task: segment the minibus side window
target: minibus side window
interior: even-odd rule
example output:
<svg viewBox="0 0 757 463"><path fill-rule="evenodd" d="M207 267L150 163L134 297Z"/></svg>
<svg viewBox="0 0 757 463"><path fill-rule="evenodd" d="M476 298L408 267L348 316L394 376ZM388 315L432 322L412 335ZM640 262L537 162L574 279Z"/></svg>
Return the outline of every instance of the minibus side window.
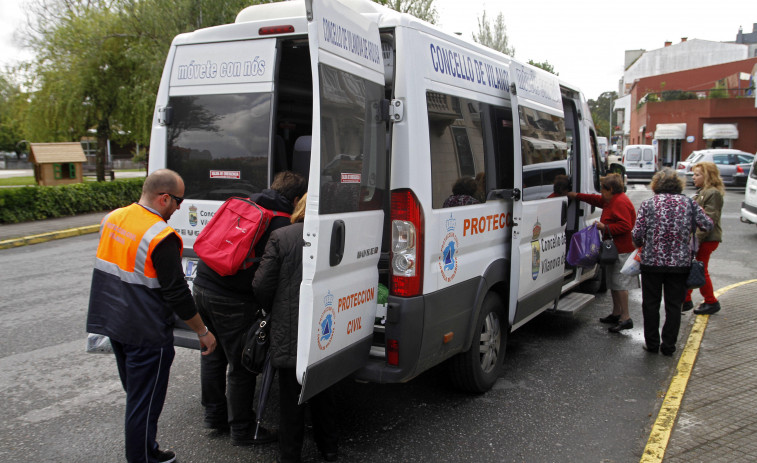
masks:
<svg viewBox="0 0 757 463"><path fill-rule="evenodd" d="M484 111L488 111L485 105L476 101L432 91L427 91L427 103L431 164L432 192L432 208L456 207L482 203L486 201L486 187L485 168L487 156L481 118Z"/></svg>
<svg viewBox="0 0 757 463"><path fill-rule="evenodd" d="M521 133L521 146L523 173L523 200L530 200L546 198L553 190L553 183L557 175L567 175L568 140L567 138L564 119L532 108L520 107L519 114Z"/></svg>
<svg viewBox="0 0 757 463"><path fill-rule="evenodd" d="M379 116L380 101L383 97L383 88L378 84L321 63L319 67L320 83L321 120L321 197L319 208L320 214L339 213L381 209L387 183L386 160L386 126Z"/></svg>

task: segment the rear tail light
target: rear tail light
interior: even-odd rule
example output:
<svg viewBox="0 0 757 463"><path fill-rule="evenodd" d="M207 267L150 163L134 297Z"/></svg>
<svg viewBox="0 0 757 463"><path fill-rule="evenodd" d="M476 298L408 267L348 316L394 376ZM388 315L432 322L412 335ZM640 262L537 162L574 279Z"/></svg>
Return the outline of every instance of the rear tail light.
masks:
<svg viewBox="0 0 757 463"><path fill-rule="evenodd" d="M736 172L742 174L744 173L744 169L740 166L736 166Z"/></svg>
<svg viewBox="0 0 757 463"><path fill-rule="evenodd" d="M394 366L399 366L399 350L398 341L393 339L389 339L386 343L386 358L387 364Z"/></svg>
<svg viewBox="0 0 757 463"><path fill-rule="evenodd" d="M391 226L392 232L391 255L391 294L404 297L420 295L422 291L423 234L422 213L418 200L410 190L397 190L392 192L391 199Z"/></svg>
<svg viewBox="0 0 757 463"><path fill-rule="evenodd" d="M678 163L677 168L677 169L681 170L685 169L685 165L681 163Z"/></svg>

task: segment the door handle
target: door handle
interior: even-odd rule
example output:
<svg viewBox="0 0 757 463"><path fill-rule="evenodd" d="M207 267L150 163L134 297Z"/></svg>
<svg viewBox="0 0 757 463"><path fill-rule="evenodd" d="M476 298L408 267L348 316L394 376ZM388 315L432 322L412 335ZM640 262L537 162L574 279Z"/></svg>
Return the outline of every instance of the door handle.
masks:
<svg viewBox="0 0 757 463"><path fill-rule="evenodd" d="M491 190L487 198L494 198L517 201L521 199L521 190L517 188L512 189L505 189Z"/></svg>
<svg viewBox="0 0 757 463"><path fill-rule="evenodd" d="M336 220L333 224L331 238L329 262L331 267L338 265L341 261L344 255L345 239L345 224L343 220Z"/></svg>

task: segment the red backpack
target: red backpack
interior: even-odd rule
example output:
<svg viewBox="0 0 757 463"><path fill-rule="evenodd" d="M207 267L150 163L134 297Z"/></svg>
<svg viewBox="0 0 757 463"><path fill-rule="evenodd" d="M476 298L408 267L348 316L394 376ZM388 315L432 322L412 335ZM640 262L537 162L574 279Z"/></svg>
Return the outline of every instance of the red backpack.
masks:
<svg viewBox="0 0 757 463"><path fill-rule="evenodd" d="M257 204L249 198L231 197L224 202L195 240L193 248L196 253L209 267L222 276L232 275L241 269L249 269L256 260L254 248L268 227L272 218L276 216L290 217L290 214L269 210Z"/></svg>

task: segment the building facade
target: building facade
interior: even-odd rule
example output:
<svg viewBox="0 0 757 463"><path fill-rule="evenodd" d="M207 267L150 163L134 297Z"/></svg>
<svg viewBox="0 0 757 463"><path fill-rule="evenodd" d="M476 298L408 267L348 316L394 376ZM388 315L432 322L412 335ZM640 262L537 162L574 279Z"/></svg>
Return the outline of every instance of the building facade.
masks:
<svg viewBox="0 0 757 463"><path fill-rule="evenodd" d="M735 42L715 42L683 38L677 45L667 41L663 48L651 51L639 50L627 50L625 56L625 72L619 83L619 98L613 104L618 116L618 126L614 134L619 139L618 148L630 144L652 144L656 146L661 165L675 166L678 160L685 160L693 150L715 147L728 147L757 153L757 108L755 100L755 84L757 73L757 22L753 33L744 34L740 28Z"/></svg>

